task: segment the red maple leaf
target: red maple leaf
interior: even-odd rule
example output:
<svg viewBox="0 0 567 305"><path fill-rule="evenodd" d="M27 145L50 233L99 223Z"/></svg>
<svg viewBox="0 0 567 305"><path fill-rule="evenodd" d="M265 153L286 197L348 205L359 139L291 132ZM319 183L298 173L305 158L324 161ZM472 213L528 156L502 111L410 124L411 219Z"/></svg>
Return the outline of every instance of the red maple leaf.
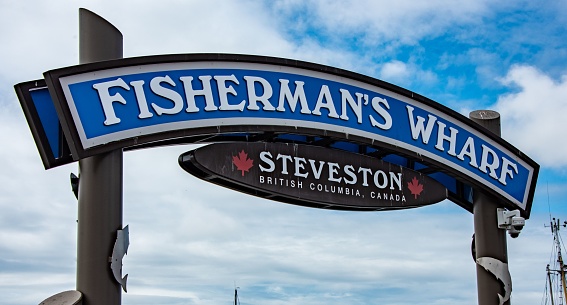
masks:
<svg viewBox="0 0 567 305"><path fill-rule="evenodd" d="M414 195L414 199L418 199L416 198L422 193L423 189L423 185L419 183L418 179L415 176L410 183L409 181L408 184L408 188L411 192L412 195Z"/></svg>
<svg viewBox="0 0 567 305"><path fill-rule="evenodd" d="M232 159L233 164L236 165L237 169L241 171L242 172L242 176L244 176L244 172L248 172L249 170L253 165L253 161L252 159L248 159L248 154L243 151L245 150L243 150L237 155L239 156L233 156Z"/></svg>

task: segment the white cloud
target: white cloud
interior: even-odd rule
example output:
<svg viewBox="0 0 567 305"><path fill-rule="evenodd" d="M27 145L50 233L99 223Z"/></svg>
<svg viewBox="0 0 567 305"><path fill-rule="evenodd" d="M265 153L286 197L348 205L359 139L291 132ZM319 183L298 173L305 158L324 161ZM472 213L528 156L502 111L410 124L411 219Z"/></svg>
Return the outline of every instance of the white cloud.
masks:
<svg viewBox="0 0 567 305"><path fill-rule="evenodd" d="M418 85L422 86L427 85L432 85L437 82L437 76L431 71L422 70L417 66L415 64L402 62L397 60L392 60L382 65L379 70L379 78L385 81L405 87L410 89Z"/></svg>
<svg viewBox="0 0 567 305"><path fill-rule="evenodd" d="M76 245L76 201L70 191L69 176L69 165L49 171L44 170L28 127L15 103L9 103L0 108L0 143L3 143L0 152L0 253L0 293L3 297L1 302L7 304L21 304L38 303L51 295L74 288ZM9 101L16 100L14 95Z"/></svg>
<svg viewBox="0 0 567 305"><path fill-rule="evenodd" d="M552 167L562 167L567 166L567 142L563 141L567 123L564 116L567 111L567 73L559 80L554 80L544 73L531 66L514 66L500 82L510 87L515 92L500 96L494 109L500 113L502 118L502 136L526 153L541 165Z"/></svg>
<svg viewBox="0 0 567 305"><path fill-rule="evenodd" d="M357 1L352 0L340 1L323 0L312 3L317 16L315 23L320 23L330 31L337 31L341 34L350 33L364 33L367 42L371 45L387 41L413 45L420 39L427 36L441 34L450 26L466 24L478 22L481 16L487 12L488 8L487 1L461 1L456 6L453 1L444 0L426 1L428 2L407 0L397 1L375 1L371 0Z"/></svg>
<svg viewBox="0 0 567 305"><path fill-rule="evenodd" d="M410 71L406 64L400 61L390 61L392 62L385 63L382 67L380 71L380 77L383 79L387 79L398 80L406 78L410 76Z"/></svg>

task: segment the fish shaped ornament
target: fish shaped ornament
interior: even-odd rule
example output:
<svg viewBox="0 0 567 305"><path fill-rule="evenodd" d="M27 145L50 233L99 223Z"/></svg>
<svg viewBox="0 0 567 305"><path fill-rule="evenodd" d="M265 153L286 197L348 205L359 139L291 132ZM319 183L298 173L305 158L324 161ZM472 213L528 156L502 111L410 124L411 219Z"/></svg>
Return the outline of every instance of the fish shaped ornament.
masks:
<svg viewBox="0 0 567 305"><path fill-rule="evenodd" d="M503 284L504 292L505 292L504 296L498 294L499 304L501 305L510 299L511 294L512 290L512 283L511 278L508 267L508 264L501 262L501 261L491 257L481 257L476 259L476 263L492 274Z"/></svg>
<svg viewBox="0 0 567 305"><path fill-rule="evenodd" d="M129 245L129 230L128 225L121 230L117 230L117 237L114 246L112 254L110 258L110 267L114 276L116 280L122 287L125 292L127 292L126 284L128 275L122 276L122 261L124 256L127 252Z"/></svg>

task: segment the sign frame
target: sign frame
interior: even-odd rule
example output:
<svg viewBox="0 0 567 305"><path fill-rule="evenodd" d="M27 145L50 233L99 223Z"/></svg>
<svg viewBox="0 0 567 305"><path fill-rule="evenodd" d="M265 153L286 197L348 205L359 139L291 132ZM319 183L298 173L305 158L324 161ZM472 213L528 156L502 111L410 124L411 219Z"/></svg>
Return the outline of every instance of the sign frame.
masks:
<svg viewBox="0 0 567 305"><path fill-rule="evenodd" d="M539 165L509 143L476 123L456 112L423 96L389 83L353 72L317 64L295 60L262 56L227 54L205 54L184 54L151 56L122 59L75 66L48 71L44 75L62 124L74 160L117 149L134 149L138 147L147 147L158 146L173 142L185 143L206 142L209 136L236 134L262 135L266 133L279 134L297 134L339 139L370 146L382 147L414 160L433 166L475 186L487 189L493 194L507 201L508 208L520 208L524 216L529 216L539 169ZM359 83L384 90L402 99L412 101L428 111L439 114L450 123L457 124L469 132L513 157L512 161L521 162L528 172L521 201L512 197L484 180L476 179L474 175L457 170L446 164L442 158L427 154L427 151L412 148L399 141L382 141L384 138L358 134L347 128L330 129L320 125L306 126L258 124L256 121L249 124L219 124L205 125L192 128L167 129L143 135L128 137L106 142L100 145L84 148L64 89L60 81L61 79L82 74L103 74L112 70L119 71L168 64L174 65L200 62L216 64L220 67L226 64L234 63L238 64L270 66L274 69L297 69L311 73L328 75L335 78Z"/></svg>
<svg viewBox="0 0 567 305"><path fill-rule="evenodd" d="M249 142L226 142L206 145L179 155L178 163L187 172L205 181L258 197L295 205L324 209L354 211L376 211L397 210L421 207L437 203L448 198L448 191L441 183L426 175L405 167L365 155L317 146L293 143Z"/></svg>
<svg viewBox="0 0 567 305"><path fill-rule="evenodd" d="M70 163L74 161L55 110L52 100L43 99L38 101L33 94L37 92L47 93L48 89L44 79L39 80L29 81L15 85L15 90L19 100L27 122L39 152L44 168L46 169Z"/></svg>

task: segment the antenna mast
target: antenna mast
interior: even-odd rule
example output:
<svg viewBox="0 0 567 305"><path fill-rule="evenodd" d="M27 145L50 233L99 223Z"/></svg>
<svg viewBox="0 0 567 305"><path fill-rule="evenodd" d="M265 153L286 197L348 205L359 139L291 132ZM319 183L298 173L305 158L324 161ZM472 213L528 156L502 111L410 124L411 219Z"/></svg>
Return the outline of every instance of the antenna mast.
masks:
<svg viewBox="0 0 567 305"><path fill-rule="evenodd" d="M549 285L550 293L551 305L556 305L554 304L553 287L551 279L551 274L550 265L548 264L546 268Z"/></svg>
<svg viewBox="0 0 567 305"><path fill-rule="evenodd" d="M551 229L557 249L557 261L559 264L559 270L550 270L548 264L547 269L548 275L548 279L550 286L550 290L552 302L552 305L554 305L553 295L550 274L551 271L558 272L560 276L563 293L563 300L567 300L567 285L565 277L566 271L565 265L562 256L561 247L561 243L559 235L560 226L567 227L567 220L562 225L559 219L553 218L551 222Z"/></svg>
<svg viewBox="0 0 567 305"><path fill-rule="evenodd" d="M238 295L237 291L239 287L235 287L234 294L234 305L238 305L239 304Z"/></svg>

